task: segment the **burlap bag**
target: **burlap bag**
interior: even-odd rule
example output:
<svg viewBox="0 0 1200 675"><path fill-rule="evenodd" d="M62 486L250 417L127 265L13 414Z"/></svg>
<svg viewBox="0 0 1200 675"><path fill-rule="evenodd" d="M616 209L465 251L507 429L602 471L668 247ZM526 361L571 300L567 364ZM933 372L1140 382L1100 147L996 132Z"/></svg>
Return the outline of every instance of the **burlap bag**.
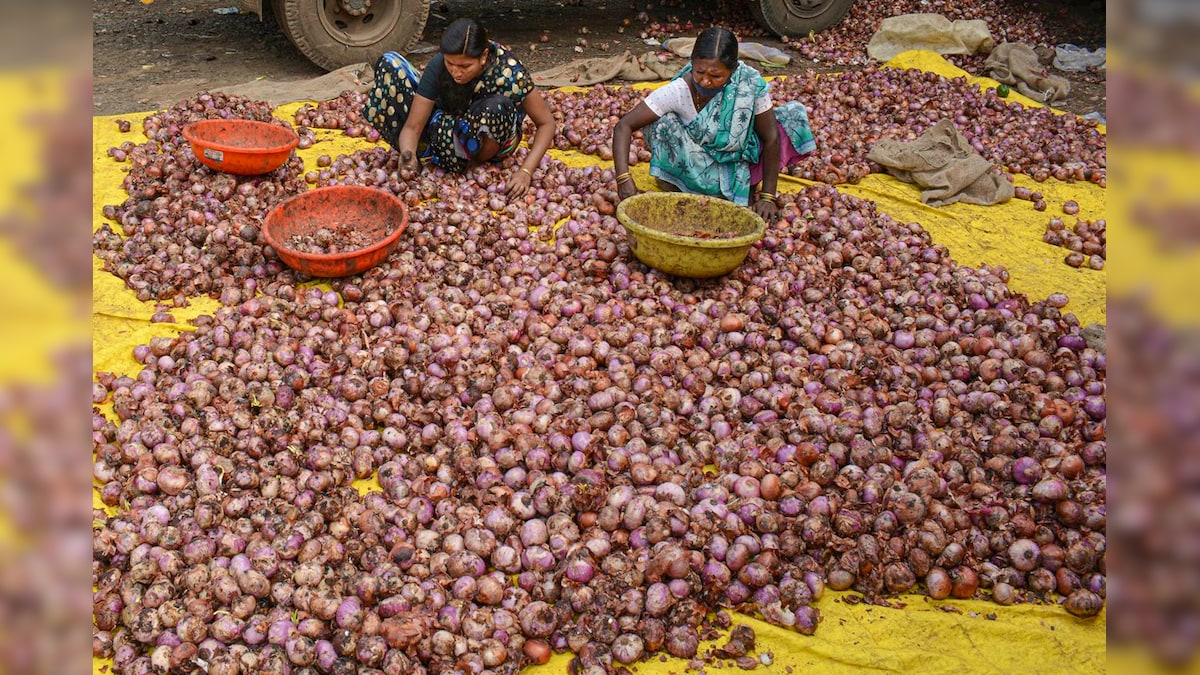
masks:
<svg viewBox="0 0 1200 675"><path fill-rule="evenodd" d="M903 181L913 183L922 188L921 201L932 206L941 206L961 201L974 204L989 205L1008 201L1014 194L1013 184L1003 176L992 172L993 165L976 152L969 142L948 119L943 119L911 142L894 139L880 139L867 155L867 159L884 166L890 174Z"/></svg>
<svg viewBox="0 0 1200 675"><path fill-rule="evenodd" d="M885 18L868 43L867 52L871 58L885 62L905 51L917 49L933 51L940 54L956 54L987 53L994 47L994 41L984 20L957 20L952 22L942 15L933 13L917 13Z"/></svg>
<svg viewBox="0 0 1200 675"><path fill-rule="evenodd" d="M648 52L636 57L627 50L619 55L581 59L532 74L536 85L548 87L573 86L585 86L620 79L631 81L657 81L670 79L679 69L680 65L661 63L654 52Z"/></svg>
<svg viewBox="0 0 1200 675"><path fill-rule="evenodd" d="M1025 43L1011 43L1005 42L995 47L983 65L993 79L1013 87L1021 94L1037 101L1050 104L1063 99L1069 94L1070 86L1069 81L1062 77L1049 74L1040 57L1033 47Z"/></svg>

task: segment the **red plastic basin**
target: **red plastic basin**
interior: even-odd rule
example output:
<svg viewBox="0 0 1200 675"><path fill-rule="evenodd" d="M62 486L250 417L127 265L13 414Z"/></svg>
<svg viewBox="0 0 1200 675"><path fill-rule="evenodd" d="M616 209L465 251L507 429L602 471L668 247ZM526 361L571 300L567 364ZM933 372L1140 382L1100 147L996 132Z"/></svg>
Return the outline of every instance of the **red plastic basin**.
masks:
<svg viewBox="0 0 1200 675"><path fill-rule="evenodd" d="M262 224L262 235L283 262L295 269L313 277L340 277L361 273L383 262L396 247L409 222L408 209L405 203L390 193L378 189L359 186L331 186L309 190L279 204L268 213ZM374 243L356 250L332 254L316 254L291 249L285 243L295 235L309 235L322 228L334 229L350 223L359 233L368 233Z"/></svg>
<svg viewBox="0 0 1200 675"><path fill-rule="evenodd" d="M211 119L194 122L184 127L182 133L191 145L194 154L203 164L216 171L240 175L258 175L268 173L282 166L299 143L299 138L295 131L278 125L260 121L240 119Z"/></svg>

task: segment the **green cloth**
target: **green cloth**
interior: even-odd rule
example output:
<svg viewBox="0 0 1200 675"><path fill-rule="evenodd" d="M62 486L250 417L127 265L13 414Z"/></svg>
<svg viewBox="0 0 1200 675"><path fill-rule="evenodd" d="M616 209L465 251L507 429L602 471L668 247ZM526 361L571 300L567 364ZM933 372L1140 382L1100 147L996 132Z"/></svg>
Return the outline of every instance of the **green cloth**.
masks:
<svg viewBox="0 0 1200 675"><path fill-rule="evenodd" d="M650 174L691 193L722 197L740 205L748 205L751 182L751 165L760 162L761 143L754 129L754 105L756 100L767 93L769 84L754 68L740 62L725 87L685 126L674 112L664 115L648 127L647 139L651 152ZM775 118L799 155L815 150L816 145L804 106L795 101L774 108ZM692 70L690 62L673 79L684 77Z"/></svg>

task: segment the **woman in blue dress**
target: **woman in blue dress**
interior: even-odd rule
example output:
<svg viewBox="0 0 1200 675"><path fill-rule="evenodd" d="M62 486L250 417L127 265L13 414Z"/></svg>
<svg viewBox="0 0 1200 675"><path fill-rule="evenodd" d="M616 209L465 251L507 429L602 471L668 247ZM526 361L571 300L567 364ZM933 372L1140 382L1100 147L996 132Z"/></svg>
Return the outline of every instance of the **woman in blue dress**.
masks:
<svg viewBox="0 0 1200 675"><path fill-rule="evenodd" d="M722 198L747 206L769 221L777 216L776 192L779 170L817 148L804 105L792 101L776 107L771 100L769 84L755 69L738 60L738 39L727 29L716 27L703 31L695 42L690 62L668 83L652 92L618 122L613 132L613 155L619 199L626 199L639 191L627 168L632 132L646 127L645 136L651 153L650 172L662 188Z"/></svg>

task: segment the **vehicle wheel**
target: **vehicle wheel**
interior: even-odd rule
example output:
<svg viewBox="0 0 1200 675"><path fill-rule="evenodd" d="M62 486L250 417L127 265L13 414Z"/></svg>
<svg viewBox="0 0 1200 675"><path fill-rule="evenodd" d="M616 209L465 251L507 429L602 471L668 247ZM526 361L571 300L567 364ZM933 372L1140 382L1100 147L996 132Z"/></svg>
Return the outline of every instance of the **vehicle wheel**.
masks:
<svg viewBox="0 0 1200 675"><path fill-rule="evenodd" d="M763 25L778 35L799 38L808 36L812 32L819 32L840 22L855 0L750 0L749 4L757 20Z"/></svg>
<svg viewBox="0 0 1200 675"><path fill-rule="evenodd" d="M274 14L284 33L303 54L316 64L329 71L351 64L365 62L372 65L385 51L406 52L414 46L421 36L427 20L430 7L428 0L271 0Z"/></svg>

